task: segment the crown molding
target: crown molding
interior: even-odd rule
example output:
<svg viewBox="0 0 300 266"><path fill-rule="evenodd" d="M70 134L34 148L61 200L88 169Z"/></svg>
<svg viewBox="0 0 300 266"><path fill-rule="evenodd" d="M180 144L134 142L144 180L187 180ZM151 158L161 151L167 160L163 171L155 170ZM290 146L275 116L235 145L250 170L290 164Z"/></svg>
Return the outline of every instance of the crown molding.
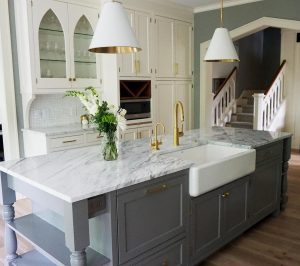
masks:
<svg viewBox="0 0 300 266"><path fill-rule="evenodd" d="M240 5L242 5L257 2L262 1L264 0L230 0L225 2L224 3L224 8L229 7ZM200 6L193 9L194 13L199 13L213 10L220 9L220 5L218 2L217 4L213 4L202 6Z"/></svg>

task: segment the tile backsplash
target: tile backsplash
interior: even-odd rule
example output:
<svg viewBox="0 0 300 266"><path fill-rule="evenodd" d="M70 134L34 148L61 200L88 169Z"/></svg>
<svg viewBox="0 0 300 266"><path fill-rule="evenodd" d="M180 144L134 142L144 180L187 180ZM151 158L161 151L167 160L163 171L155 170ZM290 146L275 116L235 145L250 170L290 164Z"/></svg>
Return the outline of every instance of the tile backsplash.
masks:
<svg viewBox="0 0 300 266"><path fill-rule="evenodd" d="M29 118L30 128L39 128L60 126L77 123L80 123L80 116L86 112L83 106L78 98L70 97L66 97L60 93L56 95L37 95L31 106L30 111Z"/></svg>

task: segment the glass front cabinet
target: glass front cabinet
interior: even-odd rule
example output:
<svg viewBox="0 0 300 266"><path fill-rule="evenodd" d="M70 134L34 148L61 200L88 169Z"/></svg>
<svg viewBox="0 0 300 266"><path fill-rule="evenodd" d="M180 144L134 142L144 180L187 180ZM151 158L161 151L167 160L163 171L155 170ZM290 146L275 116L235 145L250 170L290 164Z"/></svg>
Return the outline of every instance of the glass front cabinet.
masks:
<svg viewBox="0 0 300 266"><path fill-rule="evenodd" d="M45 0L41 1L34 1L32 7L33 26L34 56L37 89L59 89L82 88L90 86L100 87L101 83L100 60L99 56L94 53L90 53L88 50L98 19L98 14L97 9L50 0Z"/></svg>

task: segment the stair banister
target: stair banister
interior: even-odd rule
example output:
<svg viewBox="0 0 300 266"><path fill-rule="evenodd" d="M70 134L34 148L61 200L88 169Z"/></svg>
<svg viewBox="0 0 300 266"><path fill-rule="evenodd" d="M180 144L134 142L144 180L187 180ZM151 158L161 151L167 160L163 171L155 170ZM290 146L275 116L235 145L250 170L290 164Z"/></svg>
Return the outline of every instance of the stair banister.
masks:
<svg viewBox="0 0 300 266"><path fill-rule="evenodd" d="M231 115L235 110L235 97L236 79L236 75L237 67L234 67L234 68L225 80L221 85L216 93L213 98L212 119L212 124L218 126L224 126L230 119Z"/></svg>
<svg viewBox="0 0 300 266"><path fill-rule="evenodd" d="M267 130L270 126L275 116L283 101L284 97L284 76L285 70L286 60L284 60L278 69L272 81L269 86L264 93L258 93L253 95L254 99L254 119L253 128L257 130Z"/></svg>

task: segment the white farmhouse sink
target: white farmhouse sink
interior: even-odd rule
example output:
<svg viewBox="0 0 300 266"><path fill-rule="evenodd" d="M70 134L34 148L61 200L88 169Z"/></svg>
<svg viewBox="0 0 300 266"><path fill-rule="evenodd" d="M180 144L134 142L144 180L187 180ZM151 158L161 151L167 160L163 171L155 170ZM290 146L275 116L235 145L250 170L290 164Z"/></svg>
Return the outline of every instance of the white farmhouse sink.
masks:
<svg viewBox="0 0 300 266"><path fill-rule="evenodd" d="M194 162L194 166L191 167L189 171L189 192L190 196L195 197L246 175L255 171L256 150L252 149L235 148L235 147L210 144L199 146L175 152L169 153L170 156L189 161Z"/></svg>

